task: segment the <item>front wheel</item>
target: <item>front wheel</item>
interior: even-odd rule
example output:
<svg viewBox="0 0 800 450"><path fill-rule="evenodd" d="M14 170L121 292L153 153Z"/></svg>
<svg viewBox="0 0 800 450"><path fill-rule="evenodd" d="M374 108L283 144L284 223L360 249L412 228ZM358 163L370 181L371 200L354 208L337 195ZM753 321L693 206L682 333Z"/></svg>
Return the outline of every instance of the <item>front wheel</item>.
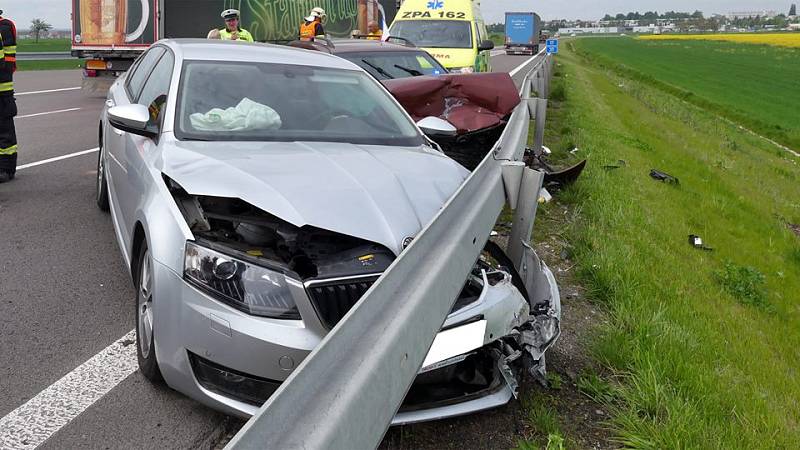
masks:
<svg viewBox="0 0 800 450"><path fill-rule="evenodd" d="M154 280L152 257L145 240L141 246L139 253L137 274L135 283L137 292L136 303L136 337L138 362L141 373L151 382L160 383L163 379L157 362L155 349L154 330L153 292Z"/></svg>
<svg viewBox="0 0 800 450"><path fill-rule="evenodd" d="M103 142L102 133L99 140L99 148L97 166L96 189L96 203L99 209L105 212L109 211L108 187L105 173L106 167L105 167Z"/></svg>

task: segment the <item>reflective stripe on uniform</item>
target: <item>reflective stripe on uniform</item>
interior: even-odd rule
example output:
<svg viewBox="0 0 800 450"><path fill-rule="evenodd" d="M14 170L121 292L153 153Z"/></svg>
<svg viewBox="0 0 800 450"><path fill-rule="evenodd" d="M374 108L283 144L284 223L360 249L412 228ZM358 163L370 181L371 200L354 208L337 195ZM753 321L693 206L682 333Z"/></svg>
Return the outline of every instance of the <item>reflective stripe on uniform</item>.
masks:
<svg viewBox="0 0 800 450"><path fill-rule="evenodd" d="M6 55L4 58L5 61L8 62L16 62L16 58L17 57L13 56Z"/></svg>
<svg viewBox="0 0 800 450"><path fill-rule="evenodd" d="M0 148L0 155L12 155L17 153L17 148L18 146L16 144L6 148Z"/></svg>
<svg viewBox="0 0 800 450"><path fill-rule="evenodd" d="M5 46L4 49L5 53L8 54L16 54L16 45L12 45L14 46Z"/></svg>
<svg viewBox="0 0 800 450"><path fill-rule="evenodd" d="M13 90L13 82L3 82L5 83L0 83L0 92L4 92Z"/></svg>

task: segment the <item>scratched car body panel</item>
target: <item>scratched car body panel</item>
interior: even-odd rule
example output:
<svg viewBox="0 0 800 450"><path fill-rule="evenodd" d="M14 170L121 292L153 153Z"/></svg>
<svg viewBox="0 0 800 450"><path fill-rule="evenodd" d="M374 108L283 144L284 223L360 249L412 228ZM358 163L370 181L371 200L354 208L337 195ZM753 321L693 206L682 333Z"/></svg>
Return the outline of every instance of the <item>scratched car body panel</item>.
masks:
<svg viewBox="0 0 800 450"><path fill-rule="evenodd" d="M315 52L271 46L188 40L160 41L143 55L127 75L112 86L101 119L101 150L98 160L98 204L109 208L120 249L137 288L137 351L143 374L214 408L241 417L251 416L371 286L466 179L470 172L437 150L389 93L360 68L339 58ZM393 424L409 423L461 415L505 404L516 393L516 377L523 369L542 377L545 351L558 338L560 314L558 292L549 270L536 259L525 263L532 272L519 274L503 267L496 251L476 263Z"/></svg>

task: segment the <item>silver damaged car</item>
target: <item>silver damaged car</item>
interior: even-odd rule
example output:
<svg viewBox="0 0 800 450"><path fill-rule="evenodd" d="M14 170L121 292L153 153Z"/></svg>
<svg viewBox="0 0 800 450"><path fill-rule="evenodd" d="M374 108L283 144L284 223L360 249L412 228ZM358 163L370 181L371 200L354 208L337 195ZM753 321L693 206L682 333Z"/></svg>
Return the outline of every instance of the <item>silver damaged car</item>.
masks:
<svg viewBox="0 0 800 450"><path fill-rule="evenodd" d="M441 153L425 134L453 132L449 123L430 117L418 126L379 83L356 65L334 56L287 47L200 40L167 40L156 43L111 87L101 116L96 196L99 207L110 212L119 246L136 288L136 342L141 373L214 408L241 417L251 416L369 288L470 174L467 170ZM560 306L553 276L543 264L537 294L502 264L503 253L495 251L476 264L442 329L431 350L394 423L399 424L450 417L503 405L515 394L519 371L544 374L544 352L559 335Z"/></svg>

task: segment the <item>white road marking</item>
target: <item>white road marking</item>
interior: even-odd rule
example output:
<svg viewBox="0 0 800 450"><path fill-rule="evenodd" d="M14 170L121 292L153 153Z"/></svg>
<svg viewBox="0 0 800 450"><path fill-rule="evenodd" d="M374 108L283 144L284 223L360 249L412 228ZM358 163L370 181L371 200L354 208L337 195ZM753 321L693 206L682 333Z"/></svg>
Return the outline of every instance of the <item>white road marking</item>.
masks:
<svg viewBox="0 0 800 450"><path fill-rule="evenodd" d="M54 162L79 156L99 151L99 147L95 148L81 151L69 154L51 158L18 166L17 169L18 170L24 169L37 166Z"/></svg>
<svg viewBox="0 0 800 450"><path fill-rule="evenodd" d="M27 92L18 93L20 92L15 92L14 96L19 96L28 95L48 93L59 92L78 90L82 88L80 87L69 87L71 88L66 88L54 89L35 91Z"/></svg>
<svg viewBox="0 0 800 450"><path fill-rule="evenodd" d="M0 449L28 450L36 448L138 369L135 340L135 331L132 330L121 338L54 383L24 404L0 419Z"/></svg>
<svg viewBox="0 0 800 450"><path fill-rule="evenodd" d="M541 51L524 62L519 66L512 70L509 74L512 78L513 77L520 71L529 64L544 53L544 50Z"/></svg>
<svg viewBox="0 0 800 450"><path fill-rule="evenodd" d="M67 112L76 111L82 109L80 108L67 108L69 109L64 109L60 110L45 112L32 114L16 116L15 119L18 119L34 117L52 114Z"/></svg>

